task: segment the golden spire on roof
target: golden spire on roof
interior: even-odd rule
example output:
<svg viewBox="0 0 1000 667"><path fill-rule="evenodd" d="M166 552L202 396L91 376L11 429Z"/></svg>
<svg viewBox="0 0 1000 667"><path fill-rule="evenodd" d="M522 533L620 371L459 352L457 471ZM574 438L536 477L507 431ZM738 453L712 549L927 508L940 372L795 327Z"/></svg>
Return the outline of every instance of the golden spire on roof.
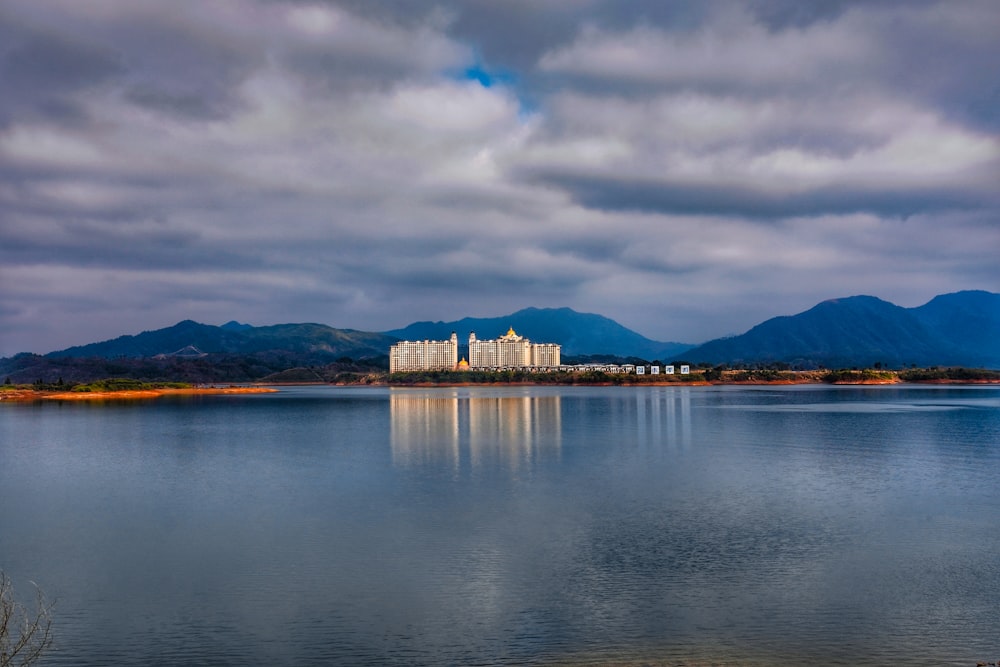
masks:
<svg viewBox="0 0 1000 667"><path fill-rule="evenodd" d="M506 335L512 337L516 335L516 334L513 328L511 327L510 327Z"/></svg>

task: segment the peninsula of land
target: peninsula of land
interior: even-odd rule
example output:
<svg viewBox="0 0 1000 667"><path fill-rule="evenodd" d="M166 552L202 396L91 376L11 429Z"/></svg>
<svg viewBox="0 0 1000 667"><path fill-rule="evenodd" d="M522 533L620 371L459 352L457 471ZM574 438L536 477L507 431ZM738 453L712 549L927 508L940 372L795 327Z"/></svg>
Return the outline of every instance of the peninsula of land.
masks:
<svg viewBox="0 0 1000 667"><path fill-rule="evenodd" d="M77 401L126 400L155 399L164 396L186 396L209 395L274 393L279 390L270 387L258 386L184 387L172 387L129 389L109 389L94 391L63 391L27 386L0 389L0 401L31 401L44 400Z"/></svg>

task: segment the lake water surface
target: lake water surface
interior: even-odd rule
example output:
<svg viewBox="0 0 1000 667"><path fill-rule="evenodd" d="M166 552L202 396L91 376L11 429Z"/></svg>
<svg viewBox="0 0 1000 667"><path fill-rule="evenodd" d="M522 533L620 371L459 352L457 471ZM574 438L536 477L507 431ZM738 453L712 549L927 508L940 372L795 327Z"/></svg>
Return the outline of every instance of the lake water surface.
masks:
<svg viewBox="0 0 1000 667"><path fill-rule="evenodd" d="M417 389L296 387L277 394L166 398L132 402L0 404L0 564L24 600L31 601L31 579L57 601L50 665L317 665L321 664L472 665L515 664L968 665L1000 658L1000 387L506 387Z"/></svg>

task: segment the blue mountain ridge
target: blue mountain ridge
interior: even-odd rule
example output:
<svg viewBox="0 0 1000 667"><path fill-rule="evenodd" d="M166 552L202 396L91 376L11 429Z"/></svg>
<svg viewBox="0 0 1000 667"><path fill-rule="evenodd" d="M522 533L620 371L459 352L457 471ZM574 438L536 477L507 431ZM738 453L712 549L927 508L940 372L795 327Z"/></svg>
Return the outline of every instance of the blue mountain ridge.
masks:
<svg viewBox="0 0 1000 667"><path fill-rule="evenodd" d="M892 368L907 365L956 365L1000 368L1000 294L983 291L966 291L938 296L917 308L904 308L872 296L856 296L827 300L800 314L772 318L737 336L717 339L698 346L650 340L606 317L565 308L527 308L499 318L466 318L450 322L416 322L402 328L379 333L335 328L316 323L286 324L257 327L232 321L218 327L187 320L170 327L49 353L45 358L148 358L160 355L172 356L191 348L205 354L244 355L279 354L294 366L326 363L338 357L373 358L384 355L396 340L446 339L454 330L463 344L472 330L481 338L495 338L511 327L533 341L561 343L564 355L610 355L667 361L686 360L698 363L756 364L779 362L806 368L868 366L879 363Z"/></svg>
<svg viewBox="0 0 1000 667"><path fill-rule="evenodd" d="M825 367L838 368L881 364L888 367L942 365L1000 368L1000 294L983 291L964 291L938 296L919 308L904 308L872 296L856 296L825 301L797 315L772 318L754 327L742 335L710 341L687 352L686 357L695 362L735 364L781 362L806 368Z"/></svg>

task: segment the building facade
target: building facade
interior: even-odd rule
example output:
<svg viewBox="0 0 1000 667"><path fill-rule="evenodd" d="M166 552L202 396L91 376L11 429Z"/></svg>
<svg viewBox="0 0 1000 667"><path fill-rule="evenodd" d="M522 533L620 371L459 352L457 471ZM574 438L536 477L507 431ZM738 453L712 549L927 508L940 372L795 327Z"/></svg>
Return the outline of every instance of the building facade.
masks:
<svg viewBox="0 0 1000 667"><path fill-rule="evenodd" d="M557 367L561 365L561 345L552 343L531 343L531 366L536 367Z"/></svg>
<svg viewBox="0 0 1000 667"><path fill-rule="evenodd" d="M458 347L457 334L452 332L450 339L443 341L402 341L390 347L390 372L429 370L452 370L456 368L458 363Z"/></svg>
<svg viewBox="0 0 1000 667"><path fill-rule="evenodd" d="M478 339L474 332L470 333L469 342L469 368L505 368L556 367L560 365L561 353L561 346L553 343L532 343L527 339L518 335L511 327L506 334L490 341Z"/></svg>

